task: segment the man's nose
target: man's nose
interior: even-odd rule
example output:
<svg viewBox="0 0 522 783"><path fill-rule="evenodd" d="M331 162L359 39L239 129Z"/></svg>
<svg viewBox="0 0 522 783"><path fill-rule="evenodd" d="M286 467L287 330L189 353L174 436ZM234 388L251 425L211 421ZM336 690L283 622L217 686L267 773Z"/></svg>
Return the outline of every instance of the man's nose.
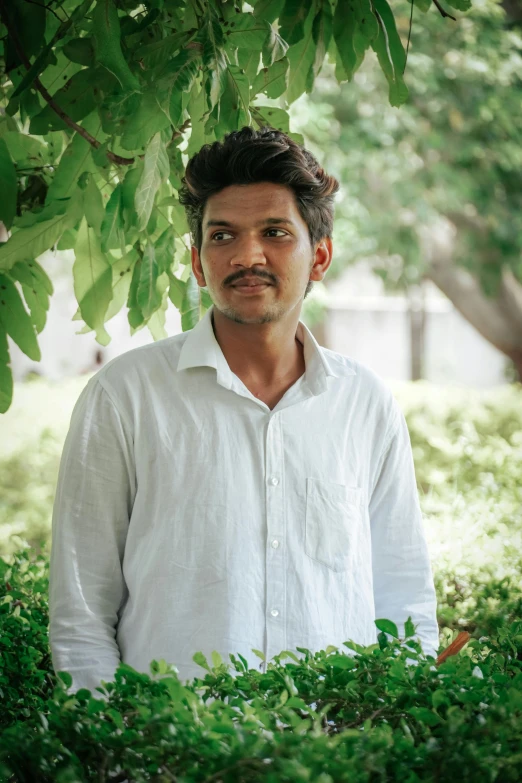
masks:
<svg viewBox="0 0 522 783"><path fill-rule="evenodd" d="M231 263L240 265L250 267L256 264L265 264L266 260L263 245L258 237L248 236L243 236L238 242L234 243L234 253L231 259Z"/></svg>

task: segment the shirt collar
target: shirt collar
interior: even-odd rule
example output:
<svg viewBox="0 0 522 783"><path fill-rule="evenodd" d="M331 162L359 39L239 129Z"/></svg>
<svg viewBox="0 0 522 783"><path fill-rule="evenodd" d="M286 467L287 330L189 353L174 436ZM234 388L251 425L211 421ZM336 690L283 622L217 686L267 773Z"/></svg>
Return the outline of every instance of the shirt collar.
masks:
<svg viewBox="0 0 522 783"><path fill-rule="evenodd" d="M227 388L233 388L232 373L214 334L211 318L213 304L207 311L202 319L189 331L181 349L177 368L177 372L193 367L208 366L216 369L219 382ZM353 365L349 358L333 352L320 346L304 322L299 320L296 332L297 339L303 344L305 364L305 379L314 396L327 390L327 376L338 377L357 375Z"/></svg>

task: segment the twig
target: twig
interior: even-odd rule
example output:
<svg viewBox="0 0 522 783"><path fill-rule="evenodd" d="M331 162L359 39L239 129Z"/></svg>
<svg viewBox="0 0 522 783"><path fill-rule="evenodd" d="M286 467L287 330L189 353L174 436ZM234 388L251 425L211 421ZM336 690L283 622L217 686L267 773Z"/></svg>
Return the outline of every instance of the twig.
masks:
<svg viewBox="0 0 522 783"><path fill-rule="evenodd" d="M72 129L79 133L93 148L98 149L102 144L88 132L69 117L54 100L42 83L39 78L34 78L34 85L48 104L63 121ZM5 9L4 0L0 0L0 6L4 23L13 41L16 50L20 59L28 71L31 65L23 50L17 33L9 23L8 16ZM117 164L122 165L129 165L134 163L135 158L125 158L109 151L106 154L108 159Z"/></svg>
<svg viewBox="0 0 522 783"><path fill-rule="evenodd" d="M441 5L439 1L440 0L432 0L432 1L441 14L443 18L449 18L453 20L453 21L457 21L456 18L451 15L447 12L445 10Z"/></svg>
<svg viewBox="0 0 522 783"><path fill-rule="evenodd" d="M189 128L191 124L190 117L181 125L179 129L174 131L170 140L166 146L168 146L177 138L181 137L184 132Z"/></svg>
<svg viewBox="0 0 522 783"><path fill-rule="evenodd" d="M414 0L410 0L411 4L411 8L409 28L407 45L406 54L405 64L404 67L403 74L405 73L407 62L410 42L412 27L413 16Z"/></svg>
<svg viewBox="0 0 522 783"><path fill-rule="evenodd" d="M436 666L441 665L447 658L458 654L463 647L467 644L471 636L467 631L461 631L454 641L439 655L436 661Z"/></svg>

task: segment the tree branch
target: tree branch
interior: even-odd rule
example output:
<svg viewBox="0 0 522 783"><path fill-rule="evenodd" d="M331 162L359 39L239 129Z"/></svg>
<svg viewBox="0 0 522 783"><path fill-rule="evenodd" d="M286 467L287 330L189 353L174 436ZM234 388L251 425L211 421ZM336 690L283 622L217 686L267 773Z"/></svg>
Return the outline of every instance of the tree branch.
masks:
<svg viewBox="0 0 522 783"><path fill-rule="evenodd" d="M85 129L72 120L61 108L51 96L38 77L36 77L33 83L44 99L55 112L70 128L74 130L86 140L93 148L98 149L102 144ZM27 70L31 69L31 64L23 50L16 31L10 23L5 6L5 0L0 0L0 7L2 19L7 30L13 41L14 46L21 61ZM109 151L106 154L108 159L119 165L129 165L135 162L135 158L125 158Z"/></svg>
<svg viewBox="0 0 522 783"><path fill-rule="evenodd" d="M421 242L425 256L429 263L426 275L450 300L465 319L488 341L503 353L511 358L522 354L522 309L518 312L518 305L522 303L522 285L507 272L503 270L503 281L498 295L494 298L485 296L478 281L469 271L455 263L454 254L454 246L456 229L447 220L430 231L421 232Z"/></svg>
<svg viewBox="0 0 522 783"><path fill-rule="evenodd" d="M439 1L440 0L432 0L432 1L441 14L443 18L449 18L453 20L453 21L457 21L456 18L451 15L447 12L445 10L441 5Z"/></svg>

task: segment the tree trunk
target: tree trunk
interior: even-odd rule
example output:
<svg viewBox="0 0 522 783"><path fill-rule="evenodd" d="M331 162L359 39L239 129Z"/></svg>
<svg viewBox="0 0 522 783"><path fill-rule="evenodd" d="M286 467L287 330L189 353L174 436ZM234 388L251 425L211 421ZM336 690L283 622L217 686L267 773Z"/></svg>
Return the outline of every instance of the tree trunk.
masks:
<svg viewBox="0 0 522 783"><path fill-rule="evenodd" d="M484 294L477 279L466 269L457 265L454 260L454 241L456 229L452 223L446 221L437 227L436 231L424 232L421 236L421 241L429 266L426 274L449 299L461 314L480 334L514 363L520 380L522 380L522 285L507 266L502 270L502 278L496 297L489 297Z"/></svg>
<svg viewBox="0 0 522 783"><path fill-rule="evenodd" d="M411 352L410 371L410 379L413 381L421 380L424 376L425 333L425 312L424 289L422 285L411 287L408 293L409 303L410 339Z"/></svg>

